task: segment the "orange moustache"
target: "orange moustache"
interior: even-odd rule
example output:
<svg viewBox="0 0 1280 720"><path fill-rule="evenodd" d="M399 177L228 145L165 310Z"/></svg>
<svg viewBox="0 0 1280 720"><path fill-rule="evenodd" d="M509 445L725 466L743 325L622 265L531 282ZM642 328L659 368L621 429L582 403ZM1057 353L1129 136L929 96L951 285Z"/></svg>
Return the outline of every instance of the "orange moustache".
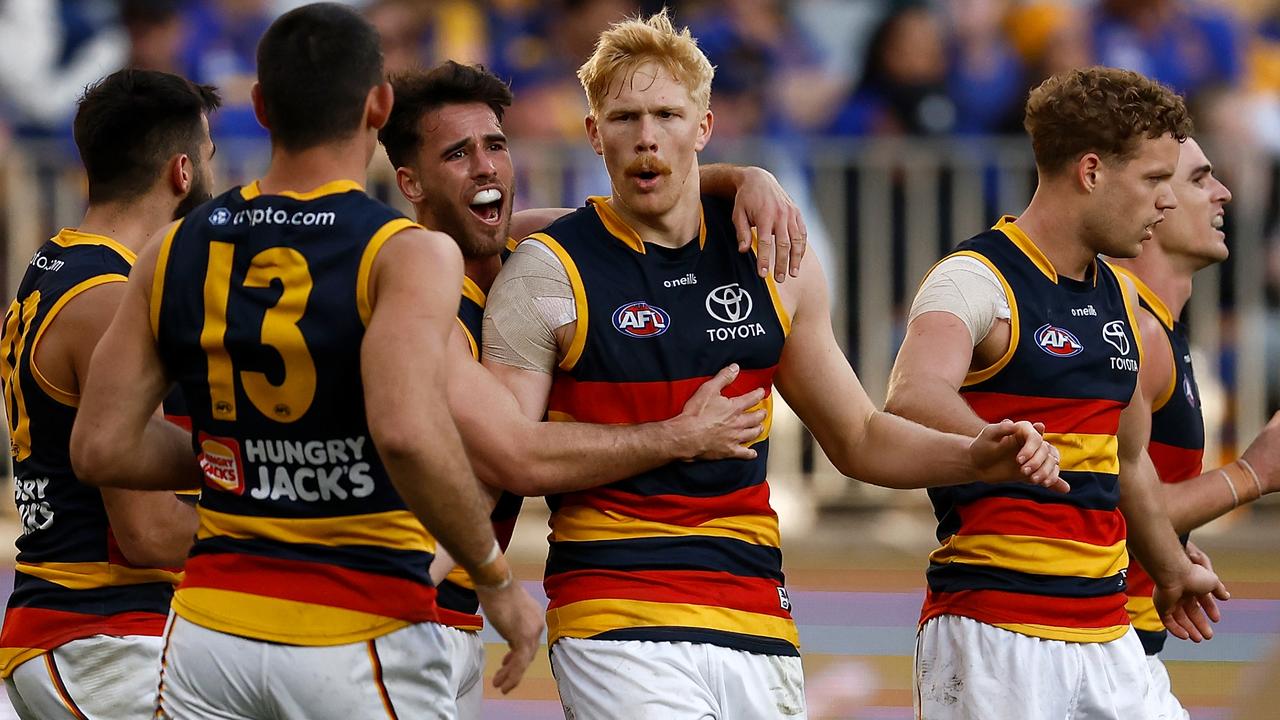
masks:
<svg viewBox="0 0 1280 720"><path fill-rule="evenodd" d="M671 167L656 157L651 155L644 155L636 159L629 164L626 169L627 175L638 175L642 173L656 173L660 175L670 175L672 171Z"/></svg>

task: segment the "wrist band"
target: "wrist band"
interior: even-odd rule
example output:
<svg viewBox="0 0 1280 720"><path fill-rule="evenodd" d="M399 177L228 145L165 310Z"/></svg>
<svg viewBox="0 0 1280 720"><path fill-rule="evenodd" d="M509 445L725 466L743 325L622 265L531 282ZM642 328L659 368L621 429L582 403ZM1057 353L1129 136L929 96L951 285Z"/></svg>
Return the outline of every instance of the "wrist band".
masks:
<svg viewBox="0 0 1280 720"><path fill-rule="evenodd" d="M1225 468L1220 468L1219 472L1225 481L1233 497L1233 510L1239 506L1239 496Z"/></svg>
<svg viewBox="0 0 1280 720"><path fill-rule="evenodd" d="M1261 498L1264 493L1263 488L1258 475L1249 462L1242 457L1235 461L1243 468L1244 468L1252 479L1258 491L1258 498Z"/></svg>
<svg viewBox="0 0 1280 720"><path fill-rule="evenodd" d="M485 584L476 583L475 587L477 591L484 591L495 592L503 590L510 586L514 581L513 571L508 566L505 578L498 583L489 585Z"/></svg>
<svg viewBox="0 0 1280 720"><path fill-rule="evenodd" d="M491 550L484 560L479 564L478 568L482 568L496 561L501 554L501 548L499 542L495 539Z"/></svg>

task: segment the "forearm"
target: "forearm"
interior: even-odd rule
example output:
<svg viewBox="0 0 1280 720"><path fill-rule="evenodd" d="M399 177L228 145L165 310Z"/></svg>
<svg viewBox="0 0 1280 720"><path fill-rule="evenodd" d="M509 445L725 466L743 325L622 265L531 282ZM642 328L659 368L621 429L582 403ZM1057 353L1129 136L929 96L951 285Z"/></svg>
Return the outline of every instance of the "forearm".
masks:
<svg viewBox="0 0 1280 720"><path fill-rule="evenodd" d="M909 379L895 377L885 405L885 412L946 433L953 433L971 438L981 432L987 422L977 415L956 389L941 379L923 376Z"/></svg>
<svg viewBox="0 0 1280 720"><path fill-rule="evenodd" d="M165 491L147 492L113 489L103 489L102 496L114 536L124 556L135 566L172 568L182 566L193 543L199 524L196 510L173 494Z"/></svg>
<svg viewBox="0 0 1280 720"><path fill-rule="evenodd" d="M1141 457L1130 460L1122 457L1120 479L1120 509L1126 520L1128 548L1157 583L1166 585L1175 582L1184 574L1189 561L1178 540L1164 505L1164 496L1154 469L1144 451Z"/></svg>
<svg viewBox="0 0 1280 720"><path fill-rule="evenodd" d="M1261 495L1261 484L1254 483L1251 474L1236 461L1221 468L1214 469L1182 482L1162 485L1163 497L1170 521L1176 533L1183 535L1229 512L1239 506L1257 500Z"/></svg>
<svg viewBox="0 0 1280 720"><path fill-rule="evenodd" d="M190 445L190 434L157 416L151 416L138 437L126 437L110 428L114 423L90 423L83 426L78 418L72 437L72 460L78 479L90 485L138 490L178 490L199 488L203 480L203 474ZM136 452L132 448L146 448L147 452Z"/></svg>
<svg viewBox="0 0 1280 720"><path fill-rule="evenodd" d="M734 197L745 178L746 171L750 169L725 163L716 163L699 166L700 191L704 194L725 197Z"/></svg>
<svg viewBox="0 0 1280 720"><path fill-rule="evenodd" d="M434 419L425 436L433 439L429 442L396 443L374 440L395 488L410 509L459 565L475 576L484 571L481 567L490 556L495 540L484 495L467 461L458 432L442 407L422 409Z"/></svg>
<svg viewBox="0 0 1280 720"><path fill-rule="evenodd" d="M526 497L577 491L624 479L675 461L692 458L697 452L690 438L683 435L672 420L634 425L602 425L566 422L530 422L514 442L508 443L500 449L489 447L475 453L477 475L486 483Z"/></svg>
<svg viewBox="0 0 1280 720"><path fill-rule="evenodd" d="M861 481L890 488L903 489L924 488L960 484L976 481L974 469L968 449L973 438L934 430L886 412L874 412L867 420L864 431L860 436L852 436L855 445L845 450L842 472Z"/></svg>

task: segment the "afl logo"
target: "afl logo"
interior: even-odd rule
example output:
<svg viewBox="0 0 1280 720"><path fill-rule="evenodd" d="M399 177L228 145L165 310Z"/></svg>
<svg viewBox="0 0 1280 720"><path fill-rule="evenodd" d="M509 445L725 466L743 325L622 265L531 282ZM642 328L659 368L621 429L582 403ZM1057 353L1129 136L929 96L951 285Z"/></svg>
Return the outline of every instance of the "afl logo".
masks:
<svg viewBox="0 0 1280 720"><path fill-rule="evenodd" d="M1044 352L1057 357L1070 357L1078 354L1083 351L1084 347L1074 335L1066 330L1046 323L1038 329L1034 336L1035 342Z"/></svg>
<svg viewBox="0 0 1280 720"><path fill-rule="evenodd" d="M636 301L623 305L616 309L612 316L612 322L615 328L624 334L637 338L655 337L666 332L670 325L670 318L666 311L642 301Z"/></svg>
<svg viewBox="0 0 1280 720"><path fill-rule="evenodd" d="M1184 393L1189 404L1193 408L1198 406L1198 402L1191 379L1188 377L1184 376L1183 385Z"/></svg>
<svg viewBox="0 0 1280 720"><path fill-rule="evenodd" d="M216 226L226 225L231 219L231 214L229 210L223 207L221 207L214 210L209 217L209 223Z"/></svg>

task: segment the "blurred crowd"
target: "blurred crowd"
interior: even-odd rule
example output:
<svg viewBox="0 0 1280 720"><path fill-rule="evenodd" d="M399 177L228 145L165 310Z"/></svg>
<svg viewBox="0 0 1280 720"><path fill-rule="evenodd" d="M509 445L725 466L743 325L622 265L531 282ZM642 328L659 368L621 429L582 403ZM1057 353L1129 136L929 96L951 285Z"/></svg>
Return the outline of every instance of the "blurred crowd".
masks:
<svg viewBox="0 0 1280 720"><path fill-rule="evenodd" d="M1058 69L1097 63L1132 68L1174 86L1200 107L1203 124L1280 149L1280 2L1264 0L657 0L348 0L363 9L383 33L389 70L432 64L445 58L482 63L511 83L518 99L506 125L512 136L579 139L584 100L573 73L604 26L626 15L667 5L690 27L717 68L713 98L719 135L756 137L999 134L1019 131L1021 104L1029 87ZM213 130L220 139L263 136L248 107L256 41L272 19L300 0L0 0L0 137L48 136L63 133L83 85L124 64L166 70L219 86L226 102Z"/></svg>

